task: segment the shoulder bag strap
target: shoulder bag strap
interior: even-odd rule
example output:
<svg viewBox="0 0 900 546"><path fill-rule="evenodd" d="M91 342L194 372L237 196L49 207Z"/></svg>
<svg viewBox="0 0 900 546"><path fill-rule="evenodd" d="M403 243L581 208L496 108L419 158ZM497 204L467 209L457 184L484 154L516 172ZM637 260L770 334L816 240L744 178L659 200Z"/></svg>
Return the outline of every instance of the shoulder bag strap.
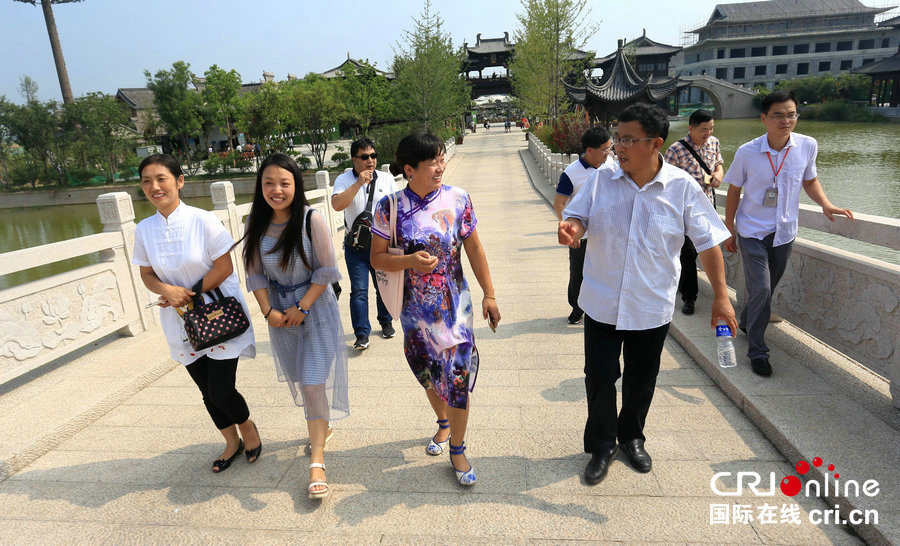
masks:
<svg viewBox="0 0 900 546"><path fill-rule="evenodd" d="M390 209L390 224L391 238L388 245L394 248L399 246L396 232L397 226L396 227L397 215L397 201L394 193L389 194Z"/></svg>
<svg viewBox="0 0 900 546"><path fill-rule="evenodd" d="M366 211L372 212L372 206L374 198L376 178L377 174L376 176L373 172L373 177L369 183L369 193L367 201Z"/></svg>
<svg viewBox="0 0 900 546"><path fill-rule="evenodd" d="M706 174L711 175L711 170L706 164L695 149L683 138L677 141L682 144L691 154L697 161Z"/></svg>

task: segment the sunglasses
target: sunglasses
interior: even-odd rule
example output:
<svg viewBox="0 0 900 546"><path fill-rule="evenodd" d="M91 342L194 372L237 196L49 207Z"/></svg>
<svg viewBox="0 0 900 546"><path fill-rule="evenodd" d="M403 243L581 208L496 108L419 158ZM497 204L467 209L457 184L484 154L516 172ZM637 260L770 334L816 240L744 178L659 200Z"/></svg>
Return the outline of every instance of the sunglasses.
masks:
<svg viewBox="0 0 900 546"><path fill-rule="evenodd" d="M375 159L377 159L378 155L377 153L373 153L369 154L363 154L356 156L359 159L366 161L370 158Z"/></svg>

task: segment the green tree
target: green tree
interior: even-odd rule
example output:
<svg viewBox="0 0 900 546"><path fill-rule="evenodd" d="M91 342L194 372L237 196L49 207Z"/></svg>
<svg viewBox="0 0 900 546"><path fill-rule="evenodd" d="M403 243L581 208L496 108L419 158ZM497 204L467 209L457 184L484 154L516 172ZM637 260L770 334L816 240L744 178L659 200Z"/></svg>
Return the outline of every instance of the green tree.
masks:
<svg viewBox="0 0 900 546"><path fill-rule="evenodd" d="M202 97L210 108L212 119L219 128L224 129L227 136L227 146L229 151L233 150L231 137L232 133L232 122L236 114L238 103L237 99L241 85L241 75L235 70L226 71L213 64L205 73L206 82L202 93Z"/></svg>
<svg viewBox="0 0 900 546"><path fill-rule="evenodd" d="M454 48L450 34L442 31L443 20L432 10L430 0L426 0L419 19L414 19L413 29L404 31L405 49L396 54L393 63L395 78L395 109L408 119L418 122L427 129L443 126L446 121L459 118L470 103L470 86L461 73L464 58L462 48Z"/></svg>
<svg viewBox="0 0 900 546"><path fill-rule="evenodd" d="M80 155L82 164L86 169L100 168L111 182L118 171L119 164L134 152L137 136L129 126L129 116L123 105L112 96L96 92L76 98L74 103L66 109L67 129L77 136L73 146L73 155Z"/></svg>
<svg viewBox="0 0 900 546"><path fill-rule="evenodd" d="M11 175L13 156L12 155L13 135L8 122L9 117L14 110L15 105L7 100L5 95L0 95L0 183L5 189L9 190L12 183L12 175Z"/></svg>
<svg viewBox="0 0 900 546"><path fill-rule="evenodd" d="M282 120L285 116L285 108L286 102L284 89L275 82L265 82L255 93L248 93L238 98L238 106L235 119L235 126L238 131L248 134L253 141L260 144L262 155L267 155L276 151L282 151L286 148L284 136L284 124Z"/></svg>
<svg viewBox="0 0 900 546"><path fill-rule="evenodd" d="M342 98L350 120L359 124L362 134L368 134L372 121L378 119L386 119L391 117L391 84L384 76L380 75L374 66L370 65L367 58L359 67L349 63L340 70L341 80Z"/></svg>
<svg viewBox="0 0 900 546"><path fill-rule="evenodd" d="M61 121L63 116L61 104L55 101L41 102L33 99L22 105L11 105L5 116L5 123L11 136L24 148L30 162L36 165L42 178L48 181L55 179L60 186L66 185L65 167L66 159L67 133L61 130Z"/></svg>
<svg viewBox="0 0 900 546"><path fill-rule="evenodd" d="M585 46L587 39L596 33L599 24L590 22L590 10L587 6L587 0L522 0L524 12L516 15L520 25L515 34L516 44L515 56L509 66L511 83L517 98L517 105L529 116L544 119L555 119L568 108L568 100L562 82L567 78L582 79L585 64L573 58L574 54Z"/></svg>
<svg viewBox="0 0 900 546"><path fill-rule="evenodd" d="M329 139L342 119L346 118L346 110L337 97L339 93L337 81L322 78L313 73L300 80L283 84L285 95L285 125L293 133L298 134L304 138L315 158L318 168L323 168Z"/></svg>
<svg viewBox="0 0 900 546"><path fill-rule="evenodd" d="M62 50L52 9L52 4L59 4L79 2L82 0L41 0L41 5L50 40L51 48L55 63L64 104L72 104L74 99L69 80ZM16 1L33 5L37 5L37 0L13 0Z"/></svg>
<svg viewBox="0 0 900 546"><path fill-rule="evenodd" d="M190 89L194 76L189 69L190 65L182 61L175 61L171 70L158 70L154 76L146 69L144 73L147 80L147 87L153 91L154 95L153 101L160 119L172 139L180 141L188 169L192 171L193 165L188 143L188 139L199 134L202 130L203 122L200 111L202 101L200 95L194 90Z"/></svg>

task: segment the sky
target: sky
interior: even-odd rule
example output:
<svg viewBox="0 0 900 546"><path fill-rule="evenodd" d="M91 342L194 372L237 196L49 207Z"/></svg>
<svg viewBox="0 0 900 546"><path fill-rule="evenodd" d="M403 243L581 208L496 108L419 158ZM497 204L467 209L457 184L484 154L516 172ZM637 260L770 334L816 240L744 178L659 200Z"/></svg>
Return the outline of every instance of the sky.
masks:
<svg viewBox="0 0 900 546"><path fill-rule="evenodd" d="M184 60L198 76L214 63L225 70L237 69L244 83L259 82L263 71L273 72L280 82L290 73L301 77L310 72L323 72L341 64L348 56L371 61L379 68L388 70L406 30L413 28L413 18L422 12L425 0L242 0L86 0L82 2L54 5L54 14L74 96L96 91L112 94L119 88L146 86L145 72L171 68L173 61ZM615 50L617 38L634 39L645 29L651 40L681 46L681 31L704 24L719 1L703 0L676 3L660 0L638 0L608 3L590 0L592 22L600 22L597 33L590 37L585 48L603 56ZM41 7L8 0L0 0L0 34L6 49L0 58L0 95L16 103L25 102L18 89L21 77L26 74L39 84L39 100L62 99ZM520 0L453 0L431 4L444 21L443 30L451 35L454 45L474 44L479 33L485 38L502 37L505 30L513 37L518 27L516 14L524 12Z"/></svg>

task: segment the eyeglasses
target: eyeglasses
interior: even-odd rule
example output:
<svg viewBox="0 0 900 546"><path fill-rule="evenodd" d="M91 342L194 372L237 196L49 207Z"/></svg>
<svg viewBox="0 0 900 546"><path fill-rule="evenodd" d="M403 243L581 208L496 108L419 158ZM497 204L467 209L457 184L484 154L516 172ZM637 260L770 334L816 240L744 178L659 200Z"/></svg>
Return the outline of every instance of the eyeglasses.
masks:
<svg viewBox="0 0 900 546"><path fill-rule="evenodd" d="M778 121L784 121L786 120L791 121L795 121L800 117L798 113L790 113L786 115L778 113L767 117L773 120Z"/></svg>
<svg viewBox="0 0 900 546"><path fill-rule="evenodd" d="M369 158L376 159L377 159L378 155L379 154L372 152L374 153L367 154L363 154L356 156L357 158L362 160L365 161L369 159Z"/></svg>
<svg viewBox="0 0 900 546"><path fill-rule="evenodd" d="M648 137L636 139L628 138L621 138L616 136L612 136L611 138L613 145L620 145L625 148L629 148L635 144L636 142L653 140L660 137Z"/></svg>
<svg viewBox="0 0 900 546"><path fill-rule="evenodd" d="M615 155L615 150L614 145L611 144L611 145L605 148L603 148L599 149L600 152L606 155L610 154Z"/></svg>

